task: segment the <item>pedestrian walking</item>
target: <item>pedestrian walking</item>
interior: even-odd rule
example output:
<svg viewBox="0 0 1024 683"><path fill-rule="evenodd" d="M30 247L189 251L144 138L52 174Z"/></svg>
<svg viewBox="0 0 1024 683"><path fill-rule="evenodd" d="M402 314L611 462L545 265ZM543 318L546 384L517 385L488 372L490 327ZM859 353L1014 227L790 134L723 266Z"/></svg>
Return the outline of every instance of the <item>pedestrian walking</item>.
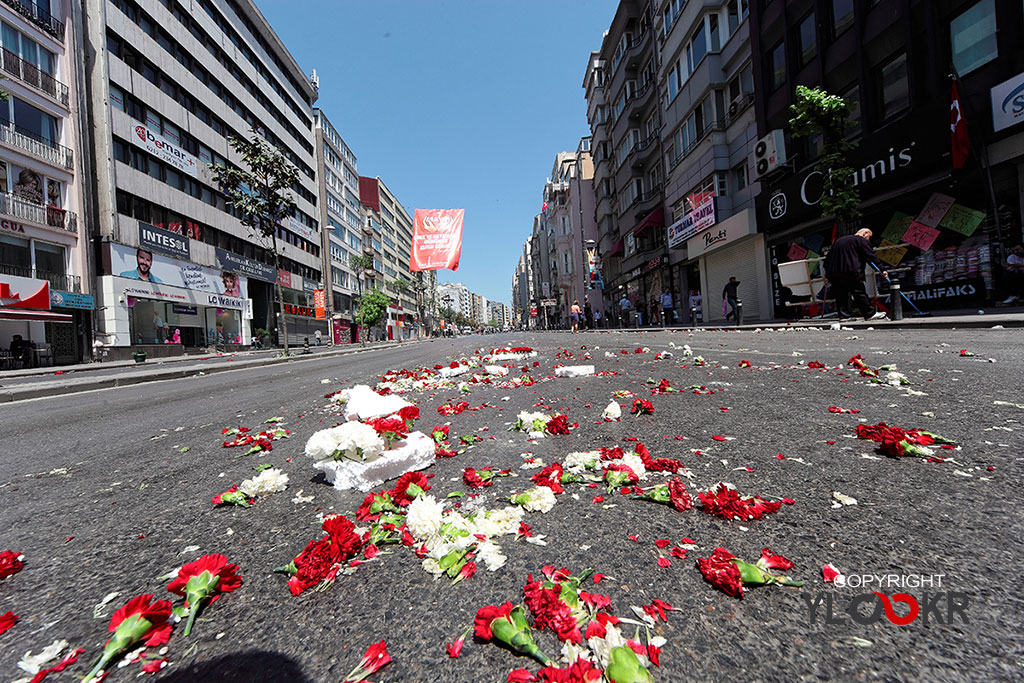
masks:
<svg viewBox="0 0 1024 683"><path fill-rule="evenodd" d="M585 294L584 307L584 320L585 318L586 329L590 330L594 330L594 314L592 306L589 300L589 296Z"/></svg>
<svg viewBox="0 0 1024 683"><path fill-rule="evenodd" d="M315 340L316 346L321 346L322 342L322 334L321 330L317 329L316 331L315 329Z"/></svg>
<svg viewBox="0 0 1024 683"><path fill-rule="evenodd" d="M735 277L730 277L728 282L723 289L723 301L728 303L730 309L726 316L726 320L733 318L737 318L738 287L740 283Z"/></svg>
<svg viewBox="0 0 1024 683"><path fill-rule="evenodd" d="M600 328L602 324L602 312L597 310L594 314L595 329Z"/></svg>
<svg viewBox="0 0 1024 683"><path fill-rule="evenodd" d="M620 314L620 327L629 327L629 312L632 306L632 305L628 297L624 292L619 302Z"/></svg>
<svg viewBox="0 0 1024 683"><path fill-rule="evenodd" d="M578 300L574 300L571 309L570 313L572 325L572 333L575 334L579 332L579 324L582 311L581 310Z"/></svg>
<svg viewBox="0 0 1024 683"><path fill-rule="evenodd" d="M652 326L659 324L659 305L655 296L651 294L649 305L649 312L650 316L649 321Z"/></svg>
<svg viewBox="0 0 1024 683"><path fill-rule="evenodd" d="M881 267L881 263L869 241L874 234L870 229L864 228L851 235L840 237L833 244L824 262L825 274L830 286L840 317L845 318L852 317L851 297L853 301L853 307L859 310L866 320L873 320L886 317L883 312L877 312L867 295L864 282L865 277L864 269L869 262ZM882 278L888 278L888 272L882 271Z"/></svg>
<svg viewBox="0 0 1024 683"><path fill-rule="evenodd" d="M665 287L661 296L662 318L663 326L667 326L672 321L673 311L673 298L668 288Z"/></svg>

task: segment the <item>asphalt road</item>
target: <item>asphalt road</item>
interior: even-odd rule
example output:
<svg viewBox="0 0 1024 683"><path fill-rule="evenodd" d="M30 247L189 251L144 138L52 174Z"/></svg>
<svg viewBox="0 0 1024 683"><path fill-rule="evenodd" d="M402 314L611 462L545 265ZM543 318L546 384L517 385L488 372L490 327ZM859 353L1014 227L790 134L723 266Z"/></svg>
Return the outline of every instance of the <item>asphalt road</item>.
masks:
<svg viewBox="0 0 1024 683"><path fill-rule="evenodd" d="M25 570L0 581L0 613L12 610L22 619L0 638L0 676L16 680L18 658L59 638L86 649L81 662L46 680L80 679L101 650L111 612L140 592L170 597L159 577L204 553L222 553L239 566L245 585L207 610L188 640L178 628L166 649L171 665L156 676L169 681L342 681L372 642L385 640L394 662L373 677L375 681L504 681L512 668L537 666L490 644L468 642L460 659L449 659L443 647L466 629L482 605L521 601L526 575L548 564L614 576L591 590L609 595L616 615L660 597L678 608L656 631L667 639L654 680L793 679L882 680L1019 680L1024 677L1023 608L1019 586L1024 534L1020 504L1023 408L1024 400L1024 350L1017 330L807 331L787 332L528 334L472 337L10 404L0 407L0 547L25 553ZM337 511L352 517L364 494L330 489L301 451L308 436L334 422L322 409L324 393L375 380L385 369L444 363L479 347L524 344L539 350L534 377L548 376L560 347L588 346L596 368L619 375L547 380L531 387L504 389L475 384L465 401L494 406L448 418L437 416L436 405L461 395L453 389L417 394L423 431L450 419L453 435L479 433L486 440L429 468L437 497L468 488L461 481L463 467L511 466L520 477L500 479L477 500L496 507L499 497L527 489L536 470L518 470L525 450L546 462L636 436L657 456L678 458L692 471L691 492L728 480L742 493L795 499L772 516L742 523L608 495L604 505L591 502L596 489L570 488L548 514L527 514L526 522L550 539L547 547L501 539L508 565L453 586L433 579L405 547L362 566L329 589L293 597L274 568L286 563L319 534L317 514ZM884 593L963 593L967 607L949 623L857 623L843 611L850 600L873 589L823 583L822 564L831 562L846 575L929 576L934 587L882 588ZM766 546L797 563L788 575L808 581L803 588L751 588L741 601L706 584L693 562L718 546L752 562ZM851 438L859 421L925 428L956 440L963 446L945 463L879 456L868 442ZM254 473L259 463L272 463L290 475L289 491L268 496L249 509L212 507L209 498ZM254 426L279 415L294 435L264 455L240 457L240 450L220 448L222 427ZM505 432L508 422L541 401L581 424L570 434L528 443L525 434ZM872 367L890 363L907 375L917 396L834 368L859 352ZM629 388L654 402L656 414L594 424L615 390ZM699 547L660 569L654 539L687 536ZM678 387L703 384L717 393L650 396L645 381L665 377ZM689 344L709 365L696 367L669 344ZM833 620L820 607L813 622L808 603L819 595L833 602ZM857 505L832 508L833 490L856 498ZM135 663L106 680L127 680L140 670ZM537 637L548 651L558 651L550 632ZM115 590L119 596L94 612L94 606ZM673 350L675 359L654 360L661 350ZM313 502L292 502L300 488ZM653 353L621 355L643 345ZM862 412L835 414L829 405ZM828 370L806 368L815 359Z"/></svg>

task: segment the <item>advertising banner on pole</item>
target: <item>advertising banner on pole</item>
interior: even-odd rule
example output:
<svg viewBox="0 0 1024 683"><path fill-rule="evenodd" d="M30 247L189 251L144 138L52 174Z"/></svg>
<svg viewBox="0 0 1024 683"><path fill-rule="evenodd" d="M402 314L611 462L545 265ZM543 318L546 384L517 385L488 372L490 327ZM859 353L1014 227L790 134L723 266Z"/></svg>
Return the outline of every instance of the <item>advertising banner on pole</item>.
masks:
<svg viewBox="0 0 1024 683"><path fill-rule="evenodd" d="M314 306L316 319L321 320L326 318L325 301L325 289L316 289L314 292Z"/></svg>
<svg viewBox="0 0 1024 683"><path fill-rule="evenodd" d="M445 269L457 271L460 258L464 216L464 209L437 209L431 210L415 209L414 226L410 264L410 271L417 271Z"/></svg>

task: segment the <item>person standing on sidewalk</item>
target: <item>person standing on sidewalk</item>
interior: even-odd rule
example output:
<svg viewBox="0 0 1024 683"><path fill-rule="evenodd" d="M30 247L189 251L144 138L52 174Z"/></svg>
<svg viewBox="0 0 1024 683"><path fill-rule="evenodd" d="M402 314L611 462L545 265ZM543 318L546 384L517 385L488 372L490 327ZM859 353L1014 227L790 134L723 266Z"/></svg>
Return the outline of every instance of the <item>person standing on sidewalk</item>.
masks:
<svg viewBox="0 0 1024 683"><path fill-rule="evenodd" d="M740 283L735 277L730 277L728 282L723 289L723 300L728 302L730 310L726 316L726 320L733 318L738 319L737 313L738 293L738 287Z"/></svg>
<svg viewBox="0 0 1024 683"><path fill-rule="evenodd" d="M584 307L584 317L587 330L594 330L594 314L592 306L589 300L589 296L585 294Z"/></svg>
<svg viewBox="0 0 1024 683"><path fill-rule="evenodd" d="M322 342L322 334L321 330L317 329L316 331L315 329L315 340L316 346L321 346Z"/></svg>
<svg viewBox="0 0 1024 683"><path fill-rule="evenodd" d="M866 320L873 320L886 317L883 312L877 312L866 293L864 281L864 269L869 262L881 267L881 263L869 241L874 234L870 229L864 228L851 235L847 235L836 239L824 262L825 274L831 287L840 318L852 317L850 302L852 296L854 308L858 308ZM885 271L881 271L882 277L887 279L889 274Z"/></svg>
<svg viewBox="0 0 1024 683"><path fill-rule="evenodd" d="M667 327L672 320L673 306L673 298L668 288L666 286L661 296L661 304L663 316L662 317L663 326Z"/></svg>

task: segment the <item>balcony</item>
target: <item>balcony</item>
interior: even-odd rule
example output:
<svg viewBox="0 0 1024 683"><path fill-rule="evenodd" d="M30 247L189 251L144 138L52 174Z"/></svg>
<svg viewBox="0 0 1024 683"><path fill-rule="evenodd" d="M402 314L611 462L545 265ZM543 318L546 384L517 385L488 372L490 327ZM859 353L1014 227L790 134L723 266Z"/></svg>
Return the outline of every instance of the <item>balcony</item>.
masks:
<svg viewBox="0 0 1024 683"><path fill-rule="evenodd" d="M9 193L0 193L0 214L74 234L78 234L77 216L74 212L51 206L46 206L29 201Z"/></svg>
<svg viewBox="0 0 1024 683"><path fill-rule="evenodd" d="M656 129L642 140L636 143L630 153L630 162L633 167L638 169L643 168L644 164L656 150L659 137L660 129Z"/></svg>
<svg viewBox="0 0 1024 683"><path fill-rule="evenodd" d="M76 275L59 274L22 267L4 264L0 264L0 274L44 280L49 281L51 289L75 293L81 293L81 277Z"/></svg>
<svg viewBox="0 0 1024 683"><path fill-rule="evenodd" d="M4 48L0 53L2 57L2 67L3 71L18 80L32 87L65 106L69 107L69 90L68 86L57 80L53 76L42 71L34 65L22 59L16 54Z"/></svg>
<svg viewBox="0 0 1024 683"><path fill-rule="evenodd" d="M12 8L28 20L36 25L60 42L64 43L65 23L52 16L48 10L28 0L2 0L5 4Z"/></svg>
<svg viewBox="0 0 1024 683"><path fill-rule="evenodd" d="M700 143L714 131L721 131L725 129L726 125L725 121L713 121L706 125L702 132L695 136L693 140L686 145L682 150L677 150L670 162L670 171L675 169L683 159L693 151Z"/></svg>
<svg viewBox="0 0 1024 683"><path fill-rule="evenodd" d="M73 153L71 149L50 141L35 133L20 127L9 121L0 118L0 142L17 148L49 163L73 171Z"/></svg>

